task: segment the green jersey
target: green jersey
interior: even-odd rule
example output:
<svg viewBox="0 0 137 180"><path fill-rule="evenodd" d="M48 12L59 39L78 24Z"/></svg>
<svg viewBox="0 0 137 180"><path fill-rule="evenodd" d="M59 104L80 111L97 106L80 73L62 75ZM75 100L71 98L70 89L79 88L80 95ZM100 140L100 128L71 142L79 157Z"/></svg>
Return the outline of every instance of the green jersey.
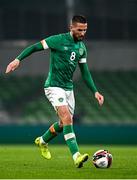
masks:
<svg viewBox="0 0 137 180"><path fill-rule="evenodd" d="M93 93L97 92L97 89L95 85L91 75L89 71L88 66L86 62L87 54L86 48L83 42L81 41L75 42L73 38L70 33L64 33L66 34L61 34L49 37L41 41L26 48L15 58L21 61L33 53L45 49L50 48L51 52L50 61L50 68L47 80L46 81L44 86L47 87L60 87L66 90L72 90L73 88L73 83L72 79L73 77L73 73L75 70L78 63L79 63L80 70L84 81L89 88Z"/></svg>
<svg viewBox="0 0 137 180"><path fill-rule="evenodd" d="M75 70L78 63L85 63L86 61L87 53L86 48L83 42L81 41L79 41L75 42L73 38L70 33L71 32L66 33L57 35L51 36L45 39L46 44L47 44L50 49L50 64L48 77L46 81L45 82L45 87L60 87L66 90L72 90L73 88L73 82L72 77L73 79L73 74Z"/></svg>

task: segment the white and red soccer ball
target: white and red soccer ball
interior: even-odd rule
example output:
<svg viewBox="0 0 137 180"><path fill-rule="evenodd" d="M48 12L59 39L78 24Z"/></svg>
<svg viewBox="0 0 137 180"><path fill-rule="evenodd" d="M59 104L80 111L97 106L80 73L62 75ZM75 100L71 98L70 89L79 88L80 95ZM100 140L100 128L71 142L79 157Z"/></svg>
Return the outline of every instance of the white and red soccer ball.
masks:
<svg viewBox="0 0 137 180"><path fill-rule="evenodd" d="M112 165L112 161L113 159L112 154L107 150L99 150L95 152L93 156L93 164L94 164L96 168L108 168Z"/></svg>

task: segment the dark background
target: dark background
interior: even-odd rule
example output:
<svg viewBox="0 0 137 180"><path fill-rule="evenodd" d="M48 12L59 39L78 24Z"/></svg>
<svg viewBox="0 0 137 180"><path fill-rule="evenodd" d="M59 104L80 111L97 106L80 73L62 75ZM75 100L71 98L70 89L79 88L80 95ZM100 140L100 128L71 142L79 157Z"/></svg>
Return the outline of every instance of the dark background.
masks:
<svg viewBox="0 0 137 180"><path fill-rule="evenodd" d="M87 17L89 24L89 29L87 35L87 40L136 40L137 38L137 2L136 0L58 0L41 0L37 1L29 0L14 0L10 1L6 0L0 0L0 40L7 39L40 39L46 35L49 35L64 32L67 30L68 18L73 14L83 14Z"/></svg>

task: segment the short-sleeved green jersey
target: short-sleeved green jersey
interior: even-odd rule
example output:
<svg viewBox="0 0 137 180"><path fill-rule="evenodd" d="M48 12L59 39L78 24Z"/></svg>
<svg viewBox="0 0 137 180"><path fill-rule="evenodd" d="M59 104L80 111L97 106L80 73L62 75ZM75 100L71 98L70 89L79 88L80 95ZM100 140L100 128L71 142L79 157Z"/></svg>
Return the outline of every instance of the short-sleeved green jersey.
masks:
<svg viewBox="0 0 137 180"><path fill-rule="evenodd" d="M73 77L73 73L75 70L78 63L85 63L86 61L87 53L86 48L83 42L81 41L79 41L75 42L73 38L70 33L70 32L66 33L57 35L51 36L45 39L46 43L50 49L51 50L50 55L50 67L48 77L46 81L45 82L45 87L60 87L66 90L72 90L73 88L73 83L72 79Z"/></svg>

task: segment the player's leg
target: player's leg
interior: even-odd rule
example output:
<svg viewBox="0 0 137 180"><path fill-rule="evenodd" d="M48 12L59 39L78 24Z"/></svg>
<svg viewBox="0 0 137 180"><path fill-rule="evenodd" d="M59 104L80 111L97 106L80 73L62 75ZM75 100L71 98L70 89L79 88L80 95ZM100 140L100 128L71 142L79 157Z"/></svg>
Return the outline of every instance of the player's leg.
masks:
<svg viewBox="0 0 137 180"><path fill-rule="evenodd" d="M51 125L49 129L41 136L41 140L45 142L46 143L47 143L57 136L58 134L59 133L63 131L62 123L58 122L55 122L55 123Z"/></svg>
<svg viewBox="0 0 137 180"><path fill-rule="evenodd" d="M48 142L50 141L57 136L57 134L63 131L63 128L61 123L59 122L55 122L55 123L50 126L50 127L42 136L35 139L35 144L39 146L41 150L41 154L44 158L49 159L51 159L51 155L49 150L48 149Z"/></svg>
<svg viewBox="0 0 137 180"><path fill-rule="evenodd" d="M58 113L58 115L61 120L63 124L63 130L64 138L69 148L73 158L75 164L78 168L82 167L84 162L88 159L88 154L84 154L82 155L80 154L76 138L73 127L73 123L72 116L69 110L69 107L66 105L62 106L57 107Z"/></svg>
<svg viewBox="0 0 137 180"><path fill-rule="evenodd" d="M42 156L47 159L50 159L51 157L51 155L48 149L48 143L60 133L63 131L62 122L61 120L60 122L56 122L50 126L50 127L42 136L35 139L35 144L36 144L40 147ZM45 94L47 98L54 108L56 111L56 106L64 105L64 104L66 105L67 104L65 95L65 91L63 89L56 87L51 87L43 89L45 90Z"/></svg>
<svg viewBox="0 0 137 180"><path fill-rule="evenodd" d="M71 118L73 119L73 117L75 106L75 101L74 94L73 90L71 91L66 91L67 102L70 114L71 114ZM82 167L84 161L85 162L88 158L88 154L78 155L78 153L77 153L73 155L74 162L77 168L78 167ZM73 126L73 122L72 120L72 124Z"/></svg>

